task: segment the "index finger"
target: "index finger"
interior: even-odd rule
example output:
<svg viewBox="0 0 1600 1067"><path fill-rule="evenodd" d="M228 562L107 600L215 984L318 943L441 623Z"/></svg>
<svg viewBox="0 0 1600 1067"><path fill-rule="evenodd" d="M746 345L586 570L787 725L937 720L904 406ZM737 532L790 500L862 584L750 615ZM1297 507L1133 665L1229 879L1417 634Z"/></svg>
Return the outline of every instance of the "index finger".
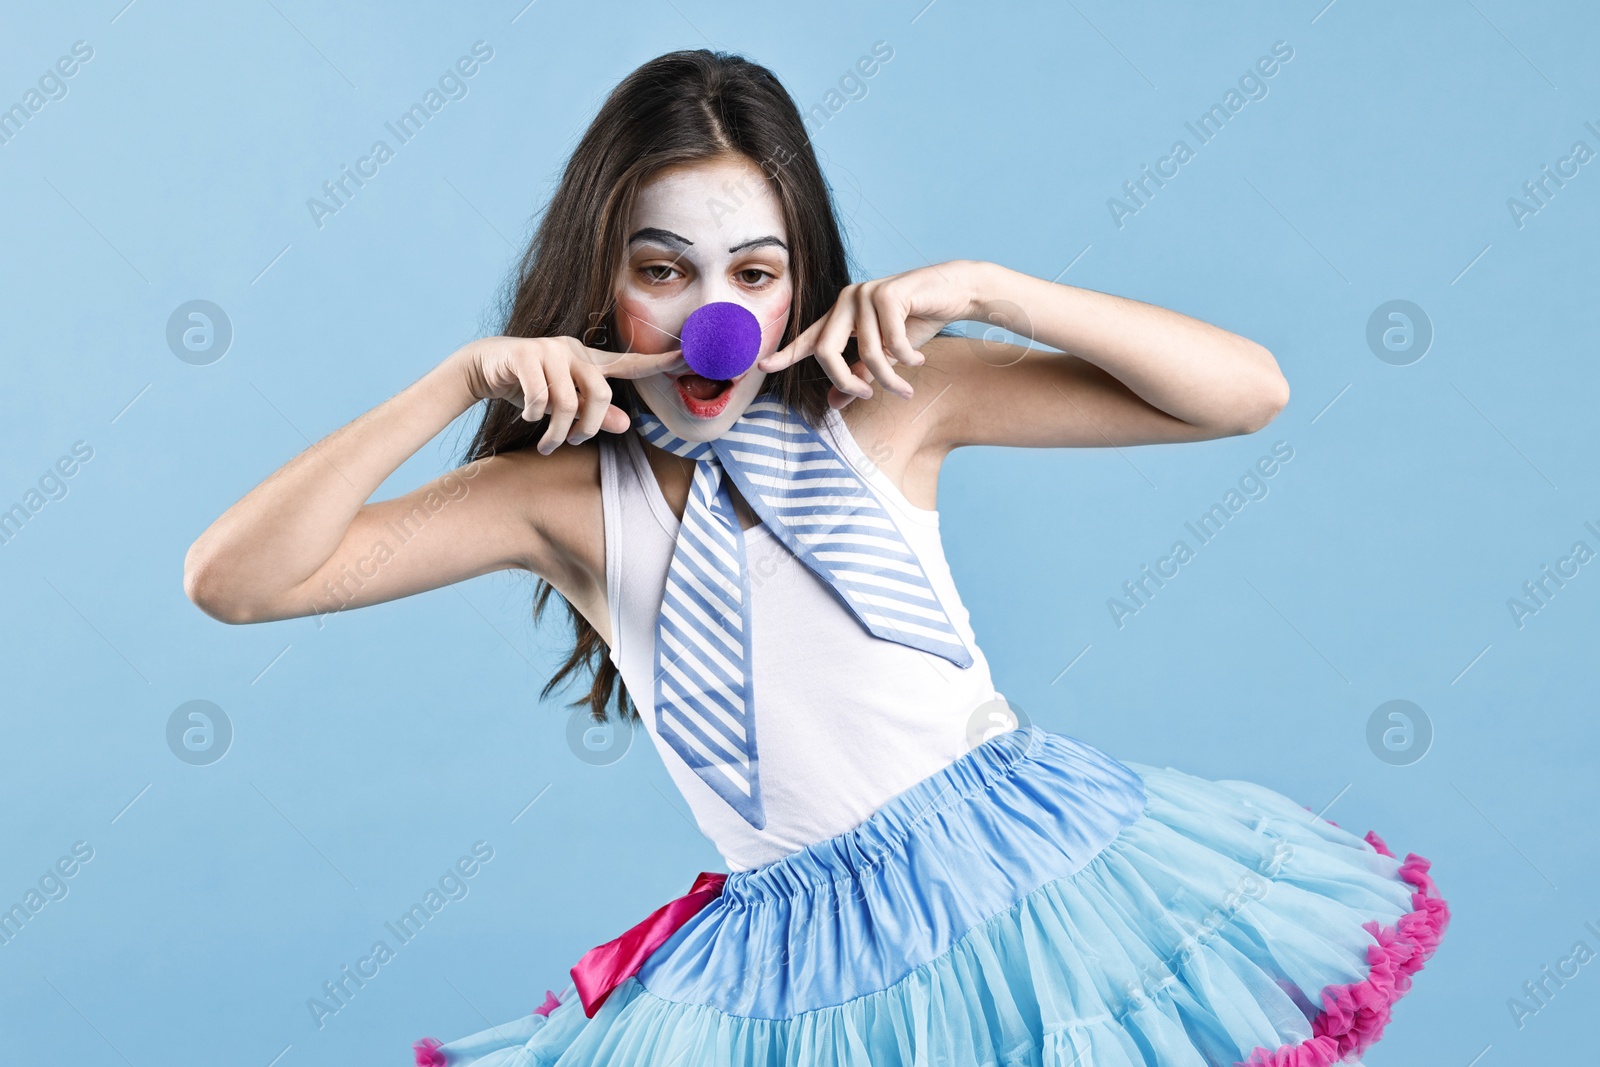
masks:
<svg viewBox="0 0 1600 1067"><path fill-rule="evenodd" d="M870 387L859 381L843 358L841 352L850 335L851 313L837 302L833 308L804 331L788 346L757 362L758 368L769 373L783 369L809 356L816 358L836 389L856 396L871 395ZM835 323L836 317L838 330L844 331L842 338L834 338L839 342L832 348L820 348L823 332Z"/></svg>
<svg viewBox="0 0 1600 1067"><path fill-rule="evenodd" d="M675 374L687 372L690 368L682 356L681 348L661 353L613 352L584 348L585 357L601 369L605 377L635 379L660 373Z"/></svg>
<svg viewBox="0 0 1600 1067"><path fill-rule="evenodd" d="M771 373L785 369L811 353L811 348L827 317L823 315L799 334L786 346L758 360L756 366L764 372Z"/></svg>

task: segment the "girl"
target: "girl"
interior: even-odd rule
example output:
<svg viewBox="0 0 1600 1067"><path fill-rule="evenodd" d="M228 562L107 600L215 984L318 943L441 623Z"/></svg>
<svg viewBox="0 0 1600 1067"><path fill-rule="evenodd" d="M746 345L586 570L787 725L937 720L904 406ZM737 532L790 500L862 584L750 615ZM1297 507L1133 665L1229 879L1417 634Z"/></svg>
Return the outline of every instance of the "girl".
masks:
<svg viewBox="0 0 1600 1067"><path fill-rule="evenodd" d="M596 720L640 721L729 872L701 872L688 893L580 959L560 991L520 1019L450 1043L417 1041L418 1064L1047 1064L1324 1067L1368 1048L1449 919L1420 857L1397 861L1376 836L1356 837L1263 787L1118 761L1068 736L1015 722L996 691L941 550L935 492L942 460L958 445L1065 447L1190 441L1258 431L1287 403L1287 383L1260 345L1171 311L963 260L852 285L830 196L793 101L770 72L735 55L674 52L641 66L610 95L575 151L521 266L503 335L468 343L414 384L286 464L224 514L190 549L185 589L208 614L232 623L271 620L380 602L500 569L521 568L541 578L536 617L554 589L566 601L577 639L546 693L581 667L593 675L586 702ZM737 303L760 323L758 361L733 378L713 381L690 371L678 337L689 314L707 303ZM464 467L403 497L369 504L366 498L406 457L475 403L488 402ZM435 492L451 498L404 546L355 583L348 568ZM998 321L1059 351L972 342L943 329L956 320Z"/></svg>

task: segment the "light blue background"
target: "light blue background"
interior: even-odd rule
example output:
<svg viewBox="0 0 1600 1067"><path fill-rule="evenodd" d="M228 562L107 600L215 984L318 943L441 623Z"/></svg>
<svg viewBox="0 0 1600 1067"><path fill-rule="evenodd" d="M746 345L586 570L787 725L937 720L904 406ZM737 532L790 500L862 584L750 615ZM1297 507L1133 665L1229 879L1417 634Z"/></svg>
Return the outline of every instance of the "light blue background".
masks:
<svg viewBox="0 0 1600 1067"><path fill-rule="evenodd" d="M808 109L879 39L894 58L815 135L864 277L963 256L1171 307L1253 337L1274 351L1294 389L1289 407L1259 435L1191 445L1066 451L962 449L949 460L939 496L949 557L999 686L1035 720L1130 758L1271 785L1346 826L1429 856L1456 918L1371 1064L1565 1063L1591 1048L1600 963L1588 965L1519 1031L1506 1002L1600 923L1594 832L1600 563L1591 563L1520 629L1506 601L1598 526L1595 295L1600 163L1591 163L1520 229L1505 202L1600 123L1595 10L1583 4L1307 2L1210 5L836 3L733 8L703 2L347 5L115 1L7 7L0 30L0 106L8 106L79 39L95 56L0 152L0 337L4 338L0 507L10 507L80 439L95 455L0 553L5 609L0 903L11 904L80 839L95 856L0 954L0 1023L13 1059L90 1065L407 1063L415 1037L452 1038L530 1010L579 957L719 865L643 736L619 763L593 768L568 749L562 700L536 701L564 646L563 610L530 624L531 581L498 575L332 619L228 628L201 615L180 588L184 550L223 509L302 448L393 394L492 323L496 295L565 157L605 92L647 57L709 42L769 64ZM495 58L320 231L305 203L480 38ZM321 1030L305 1004L479 839L495 858ZM1269 487L1120 630L1105 606L1279 440L1295 450ZM1222 133L1119 230L1107 203L1280 39L1295 55ZM231 351L209 367L180 362L163 339L172 309L196 297L220 303L236 329ZM1364 341L1368 315L1397 297L1419 303L1437 330L1430 352L1408 367L1380 362ZM196 697L222 705L237 734L220 763L189 767L167 750L168 715ZM1394 697L1420 704L1437 733L1425 759L1393 767L1368 750L1367 718ZM465 419L403 466L378 494L394 495L454 465L467 438Z"/></svg>

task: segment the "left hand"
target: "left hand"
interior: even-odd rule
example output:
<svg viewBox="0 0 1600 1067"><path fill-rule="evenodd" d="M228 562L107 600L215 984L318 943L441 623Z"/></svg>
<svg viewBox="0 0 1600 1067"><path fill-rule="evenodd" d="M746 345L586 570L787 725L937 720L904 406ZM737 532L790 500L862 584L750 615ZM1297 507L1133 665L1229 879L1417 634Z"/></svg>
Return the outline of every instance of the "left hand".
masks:
<svg viewBox="0 0 1600 1067"><path fill-rule="evenodd" d="M951 322L979 315L979 276L986 264L959 259L848 286L841 291L833 307L785 347L758 361L756 367L768 373L781 370L813 354L835 384L829 394L830 405L841 409L857 396L869 398L874 394L869 383L876 377L895 393L909 399L913 388L892 369L894 364L921 365L925 359L917 349ZM860 360L852 366L845 362L842 351L851 336L856 337Z"/></svg>

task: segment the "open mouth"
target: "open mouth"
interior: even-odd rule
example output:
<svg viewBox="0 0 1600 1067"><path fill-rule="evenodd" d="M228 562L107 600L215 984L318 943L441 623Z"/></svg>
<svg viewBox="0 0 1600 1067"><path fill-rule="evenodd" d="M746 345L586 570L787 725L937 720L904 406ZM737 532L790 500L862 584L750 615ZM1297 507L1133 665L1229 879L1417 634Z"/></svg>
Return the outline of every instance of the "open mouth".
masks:
<svg viewBox="0 0 1600 1067"><path fill-rule="evenodd" d="M720 414L726 407L734 386L742 377L724 380L709 379L691 371L675 378L674 383L680 398L689 414L699 418L712 418Z"/></svg>

